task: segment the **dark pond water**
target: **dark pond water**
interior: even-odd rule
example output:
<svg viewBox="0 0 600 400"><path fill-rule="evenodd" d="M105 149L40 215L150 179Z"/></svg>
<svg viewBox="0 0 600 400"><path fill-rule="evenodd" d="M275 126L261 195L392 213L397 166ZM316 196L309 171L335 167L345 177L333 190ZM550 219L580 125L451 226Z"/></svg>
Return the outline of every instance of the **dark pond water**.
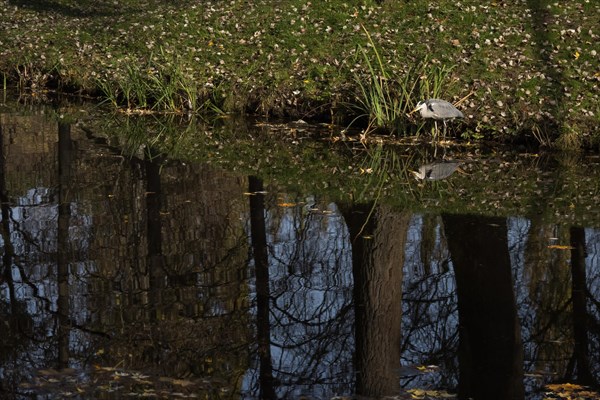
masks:
<svg viewBox="0 0 600 400"><path fill-rule="evenodd" d="M443 180L416 180L409 171L432 161L434 151L411 144L384 146L329 140L337 134L321 130L318 139L308 127L269 125L226 120L216 125L108 115L75 124L54 108L3 108L0 114L1 273L0 278L0 398L124 398L315 399L433 395L481 399L542 399L548 382L569 382L595 386L600 379L600 165L594 156L491 151L468 146L439 150L449 159L462 159L462 169Z"/></svg>

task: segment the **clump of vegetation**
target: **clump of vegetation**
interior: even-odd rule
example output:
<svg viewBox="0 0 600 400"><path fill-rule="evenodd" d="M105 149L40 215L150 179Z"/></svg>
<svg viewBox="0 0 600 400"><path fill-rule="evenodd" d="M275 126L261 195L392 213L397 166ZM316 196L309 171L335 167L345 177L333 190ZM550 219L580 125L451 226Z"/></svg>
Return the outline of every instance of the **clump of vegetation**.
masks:
<svg viewBox="0 0 600 400"><path fill-rule="evenodd" d="M213 102L211 96L216 92L205 90L195 79L192 73L185 71L184 64L176 56L168 63L153 62L151 56L147 65L126 65L124 76L120 76L115 79L105 77L97 77L95 81L97 86L102 92L102 96L116 108L126 107L126 111L139 110L152 110L164 112L179 112L196 113L206 111L220 111L217 105ZM163 53L161 59L166 59Z"/></svg>
<svg viewBox="0 0 600 400"><path fill-rule="evenodd" d="M470 138L489 137L512 140L530 137L551 145L584 146L600 144L600 72L598 61L600 3L587 0L560 2L546 0L485 3L475 0L441 0L424 6L418 2L388 2L287 0L275 6L266 0L191 3L183 7L178 3L136 0L114 3L66 0L52 4L0 1L0 72L7 85L19 84L22 90L37 93L51 89L99 95L119 107L186 112L215 107L221 110L307 118L329 118L352 109L355 113L350 119L362 113L383 129L414 133L418 128L398 117L419 97L431 96L425 84L441 84L444 99L454 101L470 92L474 94L460 106L465 116L463 136ZM423 72L434 74L423 79Z"/></svg>
<svg viewBox="0 0 600 400"><path fill-rule="evenodd" d="M364 48L360 45L358 53L367 68L368 74L364 76L355 71L354 80L359 90L356 102L352 103L353 107L358 110L358 116L355 120L366 116L368 120L367 133L373 128L378 129L383 129L389 132L404 134L411 132L412 124L408 117L419 100L443 97L443 85L453 68L429 64L427 57L414 65L410 65L396 77L387 72L384 60L368 31L362 26L368 40L369 47ZM420 133L422 125L417 128L416 134ZM372 51L374 60L370 59Z"/></svg>

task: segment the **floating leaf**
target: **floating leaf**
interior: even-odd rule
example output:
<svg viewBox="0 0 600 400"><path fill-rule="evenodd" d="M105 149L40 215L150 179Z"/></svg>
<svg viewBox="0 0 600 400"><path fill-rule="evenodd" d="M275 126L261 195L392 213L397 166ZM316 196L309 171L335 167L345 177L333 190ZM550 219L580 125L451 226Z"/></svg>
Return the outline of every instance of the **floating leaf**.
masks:
<svg viewBox="0 0 600 400"><path fill-rule="evenodd" d="M421 389L411 389L407 392L411 394L411 397L416 398L420 398L424 396L425 395L425 391Z"/></svg>
<svg viewBox="0 0 600 400"><path fill-rule="evenodd" d="M574 249L574 247L566 245L549 245L548 248L550 249L565 250L569 250Z"/></svg>
<svg viewBox="0 0 600 400"><path fill-rule="evenodd" d="M561 384L548 384L544 387L551 392L546 393L547 397L543 400L557 399L555 398L576 399L585 399L600 398L599 393L591 391L587 387L576 384L568 383Z"/></svg>
<svg viewBox="0 0 600 400"><path fill-rule="evenodd" d="M439 369L439 367L435 365L421 365L423 366L418 366L416 367L419 371L424 372L434 372Z"/></svg>
<svg viewBox="0 0 600 400"><path fill-rule="evenodd" d="M58 371L53 369L42 369L44 370L40 370L37 372L41 375L47 376L50 375L54 375L58 374Z"/></svg>
<svg viewBox="0 0 600 400"><path fill-rule="evenodd" d="M188 380L179 379L175 379L171 382L175 385L183 386L184 387L189 386L194 384L194 383Z"/></svg>
<svg viewBox="0 0 600 400"><path fill-rule="evenodd" d="M412 398L419 399L423 399L427 397L436 398L443 398L447 399L457 397L454 395L442 390L431 390L415 389L411 389L407 391L411 396Z"/></svg>

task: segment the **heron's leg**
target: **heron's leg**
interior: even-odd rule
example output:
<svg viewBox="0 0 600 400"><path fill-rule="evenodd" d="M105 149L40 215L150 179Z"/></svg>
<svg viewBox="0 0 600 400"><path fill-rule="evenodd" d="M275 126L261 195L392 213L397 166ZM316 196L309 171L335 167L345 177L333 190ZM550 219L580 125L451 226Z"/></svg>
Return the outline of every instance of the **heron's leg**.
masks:
<svg viewBox="0 0 600 400"><path fill-rule="evenodd" d="M438 138L438 133L439 133L438 129L437 120L434 119L434 124L435 128L434 135L434 140L435 142Z"/></svg>
<svg viewBox="0 0 600 400"><path fill-rule="evenodd" d="M447 139L446 138L447 128L446 119L443 119L444 129L443 136L443 140Z"/></svg>

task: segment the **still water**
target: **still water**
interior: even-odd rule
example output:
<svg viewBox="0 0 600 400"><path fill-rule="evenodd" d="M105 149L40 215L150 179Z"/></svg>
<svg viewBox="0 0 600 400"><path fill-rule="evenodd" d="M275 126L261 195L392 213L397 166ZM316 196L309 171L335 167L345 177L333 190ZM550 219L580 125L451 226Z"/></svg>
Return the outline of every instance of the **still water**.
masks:
<svg viewBox="0 0 600 400"><path fill-rule="evenodd" d="M76 123L57 110L33 107L2 109L0 116L1 275L0 280L0 398L121 398L318 399L424 395L482 399L542 399L548 382L569 382L595 386L600 378L600 164L594 156L503 152L466 146L458 150L443 149L445 158L461 158L462 170L440 181L417 180L410 173L442 152L411 145L382 146L331 140L335 133L321 131L317 140L308 128L225 121L217 126L198 122L184 124L139 117L103 116Z"/></svg>

